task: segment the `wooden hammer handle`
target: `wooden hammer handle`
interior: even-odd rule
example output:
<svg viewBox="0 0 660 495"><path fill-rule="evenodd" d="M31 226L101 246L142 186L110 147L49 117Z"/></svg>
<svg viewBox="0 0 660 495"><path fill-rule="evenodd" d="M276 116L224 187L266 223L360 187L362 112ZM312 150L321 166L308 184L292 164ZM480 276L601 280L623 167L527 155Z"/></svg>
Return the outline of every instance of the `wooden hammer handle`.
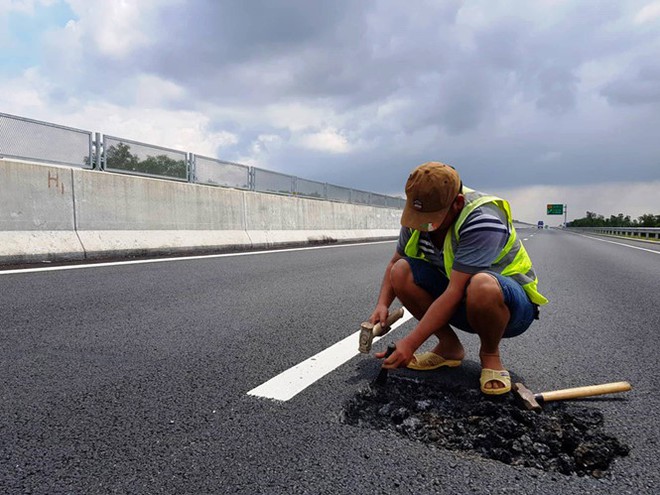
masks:
<svg viewBox="0 0 660 495"><path fill-rule="evenodd" d="M544 402L579 398L614 393L629 391L632 388L629 382L613 382L615 383L610 383L566 389L547 392L538 394Z"/></svg>
<svg viewBox="0 0 660 495"><path fill-rule="evenodd" d="M404 312L403 308L401 307L391 313L387 318L385 327L389 330L389 327L403 316ZM388 332L383 330L383 327L380 322L375 324L372 332L374 337L379 336Z"/></svg>

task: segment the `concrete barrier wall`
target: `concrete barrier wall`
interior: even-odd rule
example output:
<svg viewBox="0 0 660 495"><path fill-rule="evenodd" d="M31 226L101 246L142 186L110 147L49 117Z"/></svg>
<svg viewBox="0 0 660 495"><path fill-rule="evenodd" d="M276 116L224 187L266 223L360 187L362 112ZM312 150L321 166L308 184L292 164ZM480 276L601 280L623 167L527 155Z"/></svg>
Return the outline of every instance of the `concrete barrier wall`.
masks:
<svg viewBox="0 0 660 495"><path fill-rule="evenodd" d="M70 168L44 166L25 163L17 163L0 160L0 262L25 262L56 258L73 259L83 259L84 255L79 239L76 234L73 201L73 174Z"/></svg>
<svg viewBox="0 0 660 495"><path fill-rule="evenodd" d="M23 263L44 260L64 260L107 257L218 251L393 238L398 234L400 210L268 194L64 167L0 160L0 263Z"/></svg>

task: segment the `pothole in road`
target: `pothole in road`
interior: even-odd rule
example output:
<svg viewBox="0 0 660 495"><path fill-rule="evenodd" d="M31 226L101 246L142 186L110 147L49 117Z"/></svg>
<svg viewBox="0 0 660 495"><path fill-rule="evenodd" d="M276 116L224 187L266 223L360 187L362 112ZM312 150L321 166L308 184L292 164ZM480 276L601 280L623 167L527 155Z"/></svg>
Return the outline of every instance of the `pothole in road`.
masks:
<svg viewBox="0 0 660 495"><path fill-rule="evenodd" d="M602 477L616 457L627 456L630 448L603 431L603 414L596 409L563 402L547 403L541 413L523 410L510 393L500 397L486 397L477 390L451 387L403 378L390 377L386 385L381 387L370 387L361 391L344 405L341 414L341 422L350 425L380 430L387 429L395 431L413 440L435 445L445 449L470 452L511 465L530 467L569 475L574 474Z"/></svg>

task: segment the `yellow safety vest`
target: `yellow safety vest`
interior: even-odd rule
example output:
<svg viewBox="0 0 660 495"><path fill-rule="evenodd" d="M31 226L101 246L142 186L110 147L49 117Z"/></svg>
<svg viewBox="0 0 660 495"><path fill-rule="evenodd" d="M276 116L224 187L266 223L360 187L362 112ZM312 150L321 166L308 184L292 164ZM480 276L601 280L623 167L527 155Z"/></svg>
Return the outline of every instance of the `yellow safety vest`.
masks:
<svg viewBox="0 0 660 495"><path fill-rule="evenodd" d="M469 214L482 205L492 203L506 213L510 235L507 243L489 268L492 271L512 278L521 285L532 302L538 305L545 305L549 301L537 291L538 280L532 266L532 262L517 234L514 227L509 202L498 197L481 193L468 188L464 186L463 191L466 201L465 205L454 224L445 237L443 249L443 257L445 272L450 278L455 257L454 253L459 241L459 230ZM412 230L411 236L405 247L405 253L408 257L426 260L424 253L419 249L420 230Z"/></svg>

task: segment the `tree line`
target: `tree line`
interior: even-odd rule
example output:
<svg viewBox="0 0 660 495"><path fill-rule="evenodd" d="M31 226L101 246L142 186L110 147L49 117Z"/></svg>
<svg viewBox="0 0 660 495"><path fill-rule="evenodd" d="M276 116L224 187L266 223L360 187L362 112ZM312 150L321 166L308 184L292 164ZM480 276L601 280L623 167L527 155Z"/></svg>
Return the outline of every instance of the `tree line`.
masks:
<svg viewBox="0 0 660 495"><path fill-rule="evenodd" d="M612 215L608 218L594 212L587 211L585 217L576 219L566 224L570 227L660 227L660 215L657 215L649 213L642 215L635 219L631 219L630 215L624 215L620 213L617 215Z"/></svg>
<svg viewBox="0 0 660 495"><path fill-rule="evenodd" d="M187 166L184 159L176 160L171 158L166 155L147 156L144 160L140 160L138 156L132 153L129 145L121 142L116 145L109 146L105 154L105 169L123 170L140 173L154 175L185 179L187 178ZM86 165L90 164L90 158L85 156L84 161ZM92 155L92 163L96 161L96 156Z"/></svg>

